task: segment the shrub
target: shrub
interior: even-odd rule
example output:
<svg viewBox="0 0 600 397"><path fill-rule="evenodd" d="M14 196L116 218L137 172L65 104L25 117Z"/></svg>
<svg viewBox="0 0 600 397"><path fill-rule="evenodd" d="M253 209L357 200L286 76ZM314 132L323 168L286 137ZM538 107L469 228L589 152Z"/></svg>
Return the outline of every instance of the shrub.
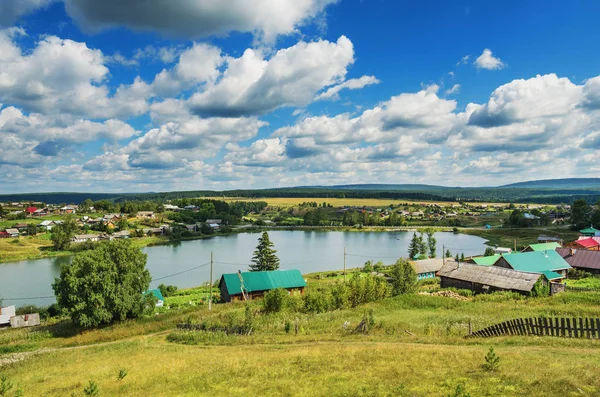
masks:
<svg viewBox="0 0 600 397"><path fill-rule="evenodd" d="M4 396L14 387L14 383L4 374L3 374L1 375L0 376L0 396Z"/></svg>
<svg viewBox="0 0 600 397"><path fill-rule="evenodd" d="M359 273L355 273L350 280L349 284L348 300L351 307L356 307L358 305L383 299L388 296L388 286L386 281L380 277L370 275L366 275L362 277Z"/></svg>
<svg viewBox="0 0 600 397"><path fill-rule="evenodd" d="M344 284L336 284L331 291L331 309L335 310L338 309L342 309L347 307L349 302L349 291L348 287Z"/></svg>
<svg viewBox="0 0 600 397"><path fill-rule="evenodd" d="M158 288L163 296L164 297L174 296L177 291L177 287L172 285L168 285L160 284L158 287Z"/></svg>
<svg viewBox="0 0 600 397"><path fill-rule="evenodd" d="M117 380L120 381L121 381L127 376L128 372L126 369L122 368L121 368L117 376Z"/></svg>
<svg viewBox="0 0 600 397"><path fill-rule="evenodd" d="M542 278L540 278L534 285L531 291L531 296L536 297L544 296L548 296L550 293L550 289L549 285L543 283Z"/></svg>
<svg viewBox="0 0 600 397"><path fill-rule="evenodd" d="M500 364L500 357L496 355L495 351L494 350L491 346L488 352L484 358L485 361L483 365L483 369L487 371L494 371L498 369Z"/></svg>
<svg viewBox="0 0 600 397"><path fill-rule="evenodd" d="M328 311L330 306L329 301L329 297L327 293L323 291L310 291L303 296L304 306L305 311L315 313L322 313Z"/></svg>
<svg viewBox="0 0 600 397"><path fill-rule="evenodd" d="M417 276L414 269L407 260L401 258L397 260L395 264L391 267L390 275L392 287L392 295L395 296L402 294L413 292L416 288L417 282Z"/></svg>
<svg viewBox="0 0 600 397"><path fill-rule="evenodd" d="M264 295L263 303L263 307L266 313L270 313L279 312L285 309L289 295L287 291L281 288L277 288L269 291Z"/></svg>
<svg viewBox="0 0 600 397"><path fill-rule="evenodd" d="M88 396L98 396L99 394L99 389L97 384L92 380L90 380L88 384L89 385L84 388L84 394Z"/></svg>
<svg viewBox="0 0 600 397"><path fill-rule="evenodd" d="M373 272L373 265L371 260L370 260L366 262L365 263L362 269L362 272L366 273L370 273Z"/></svg>

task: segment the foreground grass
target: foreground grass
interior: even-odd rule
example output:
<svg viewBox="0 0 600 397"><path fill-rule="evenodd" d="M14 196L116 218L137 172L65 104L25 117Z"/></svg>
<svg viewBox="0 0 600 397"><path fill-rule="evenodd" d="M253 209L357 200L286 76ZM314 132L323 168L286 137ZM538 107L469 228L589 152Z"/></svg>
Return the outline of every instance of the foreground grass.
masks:
<svg viewBox="0 0 600 397"><path fill-rule="evenodd" d="M458 349L453 346L355 341L351 343L309 343L289 345L255 345L198 347L167 344L160 336L82 350L59 351L41 355L5 370L6 374L29 395L59 396L80 395L90 379L98 384L101 395L155 396L164 395L191 396L205 395L222 396L244 395L353 396L450 396L460 384L473 396L500 396L596 395L600 390L600 378L596 375L600 365L600 357L595 350L536 347L504 347L495 349L503 361L498 372L484 372L481 367L487 346L465 346ZM129 373L121 382L116 379L121 367Z"/></svg>
<svg viewBox="0 0 600 397"><path fill-rule="evenodd" d="M202 322L226 323L244 318L245 303L214 305L214 311L209 313L205 305L191 306L98 329L82 331L60 321L41 328L0 331L0 361L14 353L41 349L39 354L25 356L24 361L0 368L25 394L51 396L80 395L90 379L97 383L102 395L146 396L151 395L248 395L421 396L449 396L461 385L472 396L541 396L600 395L600 341L541 337L464 338L470 322L475 330L507 319L538 316L597 316L600 293L568 293L552 297L525 298L512 294L480 295L465 301L441 297L413 294L396 297L350 309L314 314L287 312L261 315L261 301L252 301L253 331L250 336L227 335L223 332L175 331L175 325L184 322ZM482 369L483 357L491 345L502 359L498 372L487 372ZM353 334L353 330L369 310L373 313L375 324L367 334ZM339 280L339 276L320 279L312 275L307 277L310 289ZM205 294L205 288L196 288L175 296L174 301ZM116 379L121 367L129 373L121 382ZM286 328L285 323L298 324L298 334Z"/></svg>

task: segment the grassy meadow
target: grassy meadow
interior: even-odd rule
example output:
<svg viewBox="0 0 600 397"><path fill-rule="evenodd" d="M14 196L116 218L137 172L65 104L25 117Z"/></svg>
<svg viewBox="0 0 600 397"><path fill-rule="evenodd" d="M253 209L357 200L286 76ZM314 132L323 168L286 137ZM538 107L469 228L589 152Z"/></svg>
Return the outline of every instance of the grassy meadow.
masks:
<svg viewBox="0 0 600 397"><path fill-rule="evenodd" d="M217 331L184 331L174 329L177 323L229 324L242 321L246 312L246 303L215 304L211 313L200 301L206 298L206 287L180 292L166 301L178 309L93 330L74 329L67 321L56 319L39 328L0 331L0 359L23 360L0 366L0 373L5 375L28 396L81 396L90 379L97 383L101 396L196 395L227 396L233 395L342 396L593 396L600 394L600 340L529 337L466 338L470 322L474 330L509 319L537 316L571 316L598 317L599 292L568 292L551 297L531 298L505 293L468 297L464 300L413 293L355 307L315 314L288 310L271 314L263 313L261 300L251 301L252 333L244 336ZM308 282L307 293L341 282L339 275L306 275ZM491 346L500 358L500 367L495 371L483 370L484 357ZM367 333L353 333L354 329L369 312L373 321ZM122 368L128 375L120 381L117 375ZM421 290L436 290L437 285L427 284Z"/></svg>

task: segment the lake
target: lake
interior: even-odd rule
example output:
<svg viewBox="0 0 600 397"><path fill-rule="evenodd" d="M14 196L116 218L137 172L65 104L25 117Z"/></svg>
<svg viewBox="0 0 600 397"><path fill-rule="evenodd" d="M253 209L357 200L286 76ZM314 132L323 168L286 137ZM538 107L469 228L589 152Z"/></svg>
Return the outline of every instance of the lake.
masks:
<svg viewBox="0 0 600 397"><path fill-rule="evenodd" d="M347 268L362 266L369 259L375 262L380 260L386 264L391 264L399 257L406 257L413 232L347 232L325 231L270 231L269 234L281 263L281 269L298 269L303 273L343 269L345 246L347 254L346 260ZM261 233L242 233L199 240L185 241L171 244L143 248L148 255L147 265L153 278L152 289L161 283L187 288L199 285L209 280L209 265L211 251L214 255L213 280L217 279L223 274L247 269ZM48 305L54 302L51 284L59 274L61 264L70 263L70 256L0 264L0 298L4 298L4 304L20 306L28 304ZM483 254L485 250L484 239L470 235L441 232L434 235L437 240L437 255L441 257L444 244L454 254L463 252L466 256Z"/></svg>

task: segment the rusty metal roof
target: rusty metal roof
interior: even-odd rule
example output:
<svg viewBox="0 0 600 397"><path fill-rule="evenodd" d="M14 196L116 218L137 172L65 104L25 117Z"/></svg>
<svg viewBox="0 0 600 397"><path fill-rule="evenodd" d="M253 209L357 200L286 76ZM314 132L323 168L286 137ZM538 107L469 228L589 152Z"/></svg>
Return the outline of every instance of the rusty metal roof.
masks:
<svg viewBox="0 0 600 397"><path fill-rule="evenodd" d="M541 276L540 274L528 273L513 270L495 266L484 266L469 264L461 264L458 268L455 264L447 264L436 274L440 277L445 277L458 280L486 285L501 289L529 292Z"/></svg>
<svg viewBox="0 0 600 397"><path fill-rule="evenodd" d="M573 267L597 270L600 270L600 251L588 250L581 250L565 248L559 248L555 251L568 263Z"/></svg>

